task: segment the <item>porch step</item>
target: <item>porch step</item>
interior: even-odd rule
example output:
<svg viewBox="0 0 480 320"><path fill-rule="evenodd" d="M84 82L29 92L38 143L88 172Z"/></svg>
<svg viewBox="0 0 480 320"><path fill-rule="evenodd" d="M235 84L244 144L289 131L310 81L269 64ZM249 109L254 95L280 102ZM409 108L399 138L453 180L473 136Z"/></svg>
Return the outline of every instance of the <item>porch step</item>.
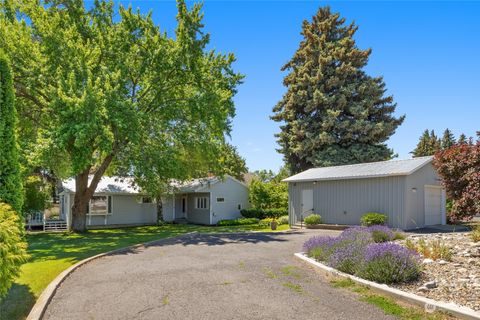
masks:
<svg viewBox="0 0 480 320"><path fill-rule="evenodd" d="M67 231L67 225L66 221L60 220L46 220L44 223L44 231Z"/></svg>

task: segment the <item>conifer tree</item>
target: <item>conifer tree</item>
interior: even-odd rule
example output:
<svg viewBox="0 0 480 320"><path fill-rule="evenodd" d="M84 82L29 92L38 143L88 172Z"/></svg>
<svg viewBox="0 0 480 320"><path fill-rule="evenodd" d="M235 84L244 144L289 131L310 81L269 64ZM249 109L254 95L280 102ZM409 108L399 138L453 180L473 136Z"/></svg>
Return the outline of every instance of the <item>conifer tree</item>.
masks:
<svg viewBox="0 0 480 320"><path fill-rule="evenodd" d="M403 121L405 116L396 118L393 114L396 107L392 96L387 96L384 80L380 77L372 77L366 74L364 68L367 64L372 49L362 50L357 47L354 36L358 28L355 24L346 24L345 19L340 17L340 13L331 13L329 7L320 8L311 21L304 21L302 28L303 39L291 60L281 69L288 72L283 83L288 89L283 98L273 109L273 120L282 123L280 132L277 136L281 152L291 172L295 173L312 167L358 163L390 159L394 153L385 143Z"/></svg>
<svg viewBox="0 0 480 320"><path fill-rule="evenodd" d="M0 202L4 202L12 206L15 211L21 212L23 201L23 195L20 168L18 158L18 149L16 139L16 127L17 119L16 110L14 104L15 97L14 93L12 72L9 61L3 52L0 52Z"/></svg>
<svg viewBox="0 0 480 320"><path fill-rule="evenodd" d="M459 144L467 144L467 138L465 134L463 133L459 136L458 143Z"/></svg>
<svg viewBox="0 0 480 320"><path fill-rule="evenodd" d="M443 149L447 149L451 147L456 144L456 141L454 135L448 128L444 131L441 143L441 148Z"/></svg>

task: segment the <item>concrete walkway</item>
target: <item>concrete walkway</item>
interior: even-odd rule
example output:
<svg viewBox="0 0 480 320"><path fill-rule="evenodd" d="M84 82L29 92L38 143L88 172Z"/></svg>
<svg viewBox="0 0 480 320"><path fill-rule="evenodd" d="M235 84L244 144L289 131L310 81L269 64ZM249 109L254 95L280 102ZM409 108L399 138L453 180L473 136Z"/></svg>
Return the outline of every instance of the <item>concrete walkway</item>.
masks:
<svg viewBox="0 0 480 320"><path fill-rule="evenodd" d="M321 234L339 234L335 231L315 230L304 230L291 233L264 233L209 235L193 235L179 239L174 239L144 248L103 258L84 265L67 278L58 290L45 314L44 319L211 319L392 319L375 307L359 301L348 291L334 288L313 270L293 258L293 253L301 250L303 242L311 236Z"/></svg>

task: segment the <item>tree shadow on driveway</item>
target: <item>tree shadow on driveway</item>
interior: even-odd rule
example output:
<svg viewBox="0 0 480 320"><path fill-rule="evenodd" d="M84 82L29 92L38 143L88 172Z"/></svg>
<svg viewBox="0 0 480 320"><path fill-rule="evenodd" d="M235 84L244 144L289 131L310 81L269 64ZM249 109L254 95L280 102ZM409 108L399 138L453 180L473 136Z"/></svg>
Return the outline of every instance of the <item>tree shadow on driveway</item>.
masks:
<svg viewBox="0 0 480 320"><path fill-rule="evenodd" d="M196 233L184 235L172 238L164 239L119 250L112 253L109 255L130 254L134 254L142 252L146 248L176 245L190 246L191 245L220 246L224 245L247 244L269 243L273 242L280 243L289 241L289 237L294 234L290 232L262 233L241 233L210 234ZM302 234L302 232L295 232L296 236Z"/></svg>

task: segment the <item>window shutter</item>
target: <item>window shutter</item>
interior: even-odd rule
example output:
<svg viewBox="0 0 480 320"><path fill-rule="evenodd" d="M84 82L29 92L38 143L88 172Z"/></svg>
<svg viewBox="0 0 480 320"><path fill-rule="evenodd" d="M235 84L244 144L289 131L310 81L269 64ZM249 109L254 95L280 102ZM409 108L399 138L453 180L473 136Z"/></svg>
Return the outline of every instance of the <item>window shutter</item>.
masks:
<svg viewBox="0 0 480 320"><path fill-rule="evenodd" d="M88 215L90 212L90 201L89 199L87 206L87 210L86 211Z"/></svg>

